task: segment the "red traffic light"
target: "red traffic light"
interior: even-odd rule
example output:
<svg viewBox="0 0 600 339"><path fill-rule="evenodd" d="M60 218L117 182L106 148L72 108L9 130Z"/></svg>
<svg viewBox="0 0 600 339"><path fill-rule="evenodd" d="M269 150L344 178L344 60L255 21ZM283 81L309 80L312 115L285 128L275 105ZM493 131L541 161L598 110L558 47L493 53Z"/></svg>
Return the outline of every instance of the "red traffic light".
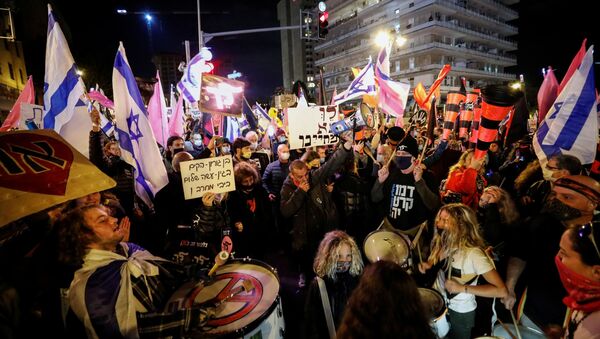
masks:
<svg viewBox="0 0 600 339"><path fill-rule="evenodd" d="M328 18L328 12L326 11L324 12L322 12L319 17L319 21L322 23L326 22Z"/></svg>

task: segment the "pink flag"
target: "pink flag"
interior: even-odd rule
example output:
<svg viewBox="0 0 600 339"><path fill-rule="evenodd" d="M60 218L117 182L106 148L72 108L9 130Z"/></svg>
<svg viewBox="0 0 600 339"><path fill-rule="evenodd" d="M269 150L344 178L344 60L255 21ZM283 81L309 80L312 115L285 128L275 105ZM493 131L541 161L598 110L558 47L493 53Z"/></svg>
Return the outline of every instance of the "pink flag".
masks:
<svg viewBox="0 0 600 339"><path fill-rule="evenodd" d="M332 94L332 97L329 105L335 105L335 100L333 99L337 96L338 92L337 94L337 88L335 85L334 90Z"/></svg>
<svg viewBox="0 0 600 339"><path fill-rule="evenodd" d="M554 73L553 69L549 67L547 72L541 85L537 95L538 109L538 126L544 119L546 114L549 110L554 102L558 94L559 85Z"/></svg>
<svg viewBox="0 0 600 339"><path fill-rule="evenodd" d="M566 85L573 74L579 67L586 53L586 45L587 39L584 39L581 46L579 50L572 61L559 86L557 96Z"/></svg>
<svg viewBox="0 0 600 339"><path fill-rule="evenodd" d="M175 135L179 136L183 136L184 131L183 130L183 95L180 95L176 105L174 108L168 124L168 134L172 136Z"/></svg>
<svg viewBox="0 0 600 339"><path fill-rule="evenodd" d="M167 110L158 70L156 74L157 81L154 85L154 91L152 96L149 101L147 110L151 127L157 142L165 148L168 137Z"/></svg>
<svg viewBox="0 0 600 339"><path fill-rule="evenodd" d="M112 109L114 109L114 103L103 94L99 91L93 90L88 93L89 98L96 101L103 106Z"/></svg>
<svg viewBox="0 0 600 339"><path fill-rule="evenodd" d="M397 119L397 125L402 123L404 110L407 102L410 85L408 84L393 81L390 79L384 79L378 76L377 80L379 84L379 105L385 113L395 116Z"/></svg>
<svg viewBox="0 0 600 339"><path fill-rule="evenodd" d="M9 129L18 127L20 121L21 113L21 104L24 103L34 104L35 94L33 85L32 80L32 76L29 76L27 83L25 87L20 94L9 114L3 124L0 128L0 131L8 131Z"/></svg>

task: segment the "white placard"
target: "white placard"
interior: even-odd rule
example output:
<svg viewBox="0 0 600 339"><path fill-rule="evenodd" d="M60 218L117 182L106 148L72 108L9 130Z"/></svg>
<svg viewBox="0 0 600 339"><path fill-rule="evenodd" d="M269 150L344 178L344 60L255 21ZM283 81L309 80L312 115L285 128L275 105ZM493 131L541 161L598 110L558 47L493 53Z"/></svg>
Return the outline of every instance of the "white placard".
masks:
<svg viewBox="0 0 600 339"><path fill-rule="evenodd" d="M39 105L35 105L26 103L22 103L20 107L20 111L21 117L20 115L19 129L24 130L39 129L43 129L42 124L43 106ZM31 128L34 127L30 125L33 123L38 127L36 128Z"/></svg>
<svg viewBox="0 0 600 339"><path fill-rule="evenodd" d="M331 124L339 120L337 106L313 106L309 107L287 108L288 120L288 125L290 145L290 149L297 149L312 146L319 146L333 144L337 143L339 139L336 135L332 134L330 128Z"/></svg>
<svg viewBox="0 0 600 339"><path fill-rule="evenodd" d="M236 190L235 185L232 157L230 155L218 157L194 160L180 163L181 172L184 194L186 200L202 197L206 193L210 192L215 193L222 193Z"/></svg>

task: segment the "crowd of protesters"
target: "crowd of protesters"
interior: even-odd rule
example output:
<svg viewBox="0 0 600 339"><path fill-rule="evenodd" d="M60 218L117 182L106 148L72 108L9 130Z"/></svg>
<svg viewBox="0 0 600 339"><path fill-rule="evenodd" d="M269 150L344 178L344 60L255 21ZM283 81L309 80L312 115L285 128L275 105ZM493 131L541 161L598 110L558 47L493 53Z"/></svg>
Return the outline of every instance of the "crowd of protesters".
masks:
<svg viewBox="0 0 600 339"><path fill-rule="evenodd" d="M555 337L600 338L600 250L600 226L594 228L600 197L600 185L574 155L556 154L541 168L527 135L512 145L494 141L484 157L476 159L468 141L451 135L443 141L440 128L433 131L434 139L426 138L427 127L414 121L406 128L383 123L376 129L342 132L339 144L290 151L288 134L282 127L270 133L251 130L232 141L193 127L184 135L171 136L164 147L163 160L170 182L157 193L151 209L135 195L134 169L120 158L119 146L99 129L99 117L93 114L94 127L90 134L90 161L118 183L115 188L69 202L13 223L29 225L19 239L2 243L2 255L19 253L25 259L2 263L0 319L0 337L17 338L37 333L57 333L62 336L99 338L181 336L215 316L215 305L196 305L166 312L164 307L171 293L186 281L205 279L227 237L233 244L233 257L269 261L275 254L288 259L299 290L305 298L305 310L298 319L285 319L286 324L301 323L302 333L286 333L286 337L327 338L336 333L342 338L434 338L470 338L492 334L492 312L508 323L512 312L525 326ZM208 193L200 198L185 200L180 172L181 162L217 156L232 156L236 190L226 193ZM402 235L411 244L409 264L363 262L363 245L369 233L385 228ZM418 295L417 286L438 290L448 309L449 333L436 332Z"/></svg>

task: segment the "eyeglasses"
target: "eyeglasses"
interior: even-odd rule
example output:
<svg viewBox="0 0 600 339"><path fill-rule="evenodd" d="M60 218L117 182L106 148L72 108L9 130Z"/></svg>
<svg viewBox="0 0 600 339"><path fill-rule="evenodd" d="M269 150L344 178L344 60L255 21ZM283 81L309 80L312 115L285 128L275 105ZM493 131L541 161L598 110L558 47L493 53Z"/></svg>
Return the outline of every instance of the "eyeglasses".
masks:
<svg viewBox="0 0 600 339"><path fill-rule="evenodd" d="M581 238L587 237L592 243L598 256L599 259L600 257L600 251L596 243L593 233L593 223L595 222L591 222L580 226L577 232L578 237Z"/></svg>

